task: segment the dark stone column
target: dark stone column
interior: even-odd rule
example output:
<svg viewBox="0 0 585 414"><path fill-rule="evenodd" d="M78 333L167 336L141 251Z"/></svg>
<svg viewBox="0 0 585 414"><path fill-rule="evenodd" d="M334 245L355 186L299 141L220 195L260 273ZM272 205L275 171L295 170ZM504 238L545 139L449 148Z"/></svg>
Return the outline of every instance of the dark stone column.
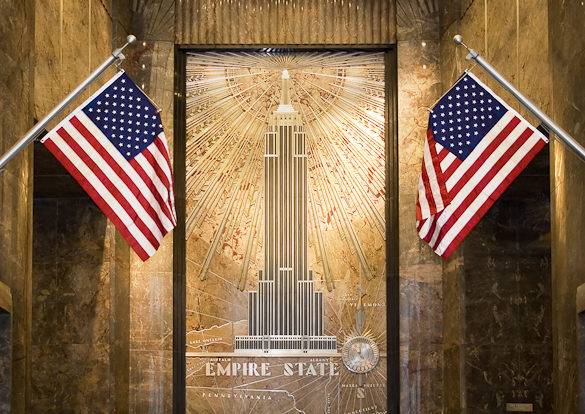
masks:
<svg viewBox="0 0 585 414"><path fill-rule="evenodd" d="M130 264L130 313L131 317L130 336L130 412L168 412L172 411L173 339L173 234L166 234L157 253L146 262L142 262L135 254L131 253ZM138 0L131 3L132 24L129 30L138 37L139 43L127 53L126 69L133 79L157 104L162 110L161 115L172 158L173 134L174 72L175 0L158 0L154 1Z"/></svg>
<svg viewBox="0 0 585 414"><path fill-rule="evenodd" d="M585 206L585 164L561 144L554 142L551 153L551 175L552 225L551 243L553 247L552 268L553 325L554 329L554 369L555 413L566 413L583 412L585 406L578 407L579 391L579 382L583 383L584 379L578 377L578 365L576 295L576 287L585 282L585 218L584 210ZM582 28L585 18L585 7L579 2L562 2L549 0L549 24L550 60L552 72L552 118L583 145L585 144L584 123L585 94L583 87L583 74L585 70L585 39Z"/></svg>
<svg viewBox="0 0 585 414"><path fill-rule="evenodd" d="M399 212L400 280L400 341L401 389L400 394L401 413L438 413L442 411L444 395L443 390L443 288L441 259L431 251L419 237L416 231L415 203L424 141L429 114L427 107L441 95L439 27L439 10L435 2L422 3L415 0L397 0L398 103Z"/></svg>

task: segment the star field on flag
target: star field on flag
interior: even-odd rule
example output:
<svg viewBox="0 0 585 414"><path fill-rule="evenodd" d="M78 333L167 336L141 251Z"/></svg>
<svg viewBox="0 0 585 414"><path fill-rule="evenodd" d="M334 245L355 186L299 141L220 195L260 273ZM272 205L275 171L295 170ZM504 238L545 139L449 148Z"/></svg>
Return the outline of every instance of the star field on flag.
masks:
<svg viewBox="0 0 585 414"><path fill-rule="evenodd" d="M418 235L439 255L446 258L451 254L504 191L548 141L544 135L530 124L471 73L467 71L431 110L426 140L424 144L421 174L419 180L416 210Z"/></svg>
<svg viewBox="0 0 585 414"><path fill-rule="evenodd" d="M146 260L156 252L164 235L174 228L176 221L174 202L172 167L160 116L156 108L140 88L123 72L119 72L92 96L45 136L42 142L73 176L113 223L142 260Z"/></svg>

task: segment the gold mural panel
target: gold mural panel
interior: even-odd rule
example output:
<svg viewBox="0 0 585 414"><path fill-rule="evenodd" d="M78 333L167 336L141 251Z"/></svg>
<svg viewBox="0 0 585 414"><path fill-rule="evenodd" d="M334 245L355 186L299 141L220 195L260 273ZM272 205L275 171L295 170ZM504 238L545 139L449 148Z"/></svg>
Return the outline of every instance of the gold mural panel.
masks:
<svg viewBox="0 0 585 414"><path fill-rule="evenodd" d="M187 411L194 413L355 413L387 412L386 365L385 183L384 54L375 52L262 52L193 52L187 56L186 226L187 278L186 285Z"/></svg>

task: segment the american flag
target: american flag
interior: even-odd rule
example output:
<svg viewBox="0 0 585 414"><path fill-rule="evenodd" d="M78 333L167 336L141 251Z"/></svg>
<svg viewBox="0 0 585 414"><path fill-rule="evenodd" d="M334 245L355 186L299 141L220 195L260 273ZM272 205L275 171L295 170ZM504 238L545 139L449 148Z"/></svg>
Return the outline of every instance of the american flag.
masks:
<svg viewBox="0 0 585 414"><path fill-rule="evenodd" d="M162 238L177 224L174 205L173 182L169 152L159 113L150 100L134 82L123 72L119 72L92 96L45 136L42 141L49 151L57 158L113 223L142 260L146 260L156 252Z"/></svg>
<svg viewBox="0 0 585 414"><path fill-rule="evenodd" d="M549 140L471 73L467 71L439 101L431 110L424 148L421 174L418 187L418 198L416 207L418 235L439 255L448 258L499 197Z"/></svg>

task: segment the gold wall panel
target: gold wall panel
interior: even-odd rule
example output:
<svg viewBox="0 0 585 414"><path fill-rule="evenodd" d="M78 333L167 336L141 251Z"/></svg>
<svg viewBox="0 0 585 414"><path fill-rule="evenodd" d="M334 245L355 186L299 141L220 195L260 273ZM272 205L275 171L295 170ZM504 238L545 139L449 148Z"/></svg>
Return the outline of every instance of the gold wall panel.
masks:
<svg viewBox="0 0 585 414"><path fill-rule="evenodd" d="M395 2L387 0L184 0L176 2L176 42L180 44L207 45L382 45L395 43L396 34L395 13Z"/></svg>
<svg viewBox="0 0 585 414"><path fill-rule="evenodd" d="M274 53L248 52L194 52L187 55L186 78L186 371L187 413L330 413L385 412L387 367L385 220L386 164L384 54L379 52L310 52Z"/></svg>

